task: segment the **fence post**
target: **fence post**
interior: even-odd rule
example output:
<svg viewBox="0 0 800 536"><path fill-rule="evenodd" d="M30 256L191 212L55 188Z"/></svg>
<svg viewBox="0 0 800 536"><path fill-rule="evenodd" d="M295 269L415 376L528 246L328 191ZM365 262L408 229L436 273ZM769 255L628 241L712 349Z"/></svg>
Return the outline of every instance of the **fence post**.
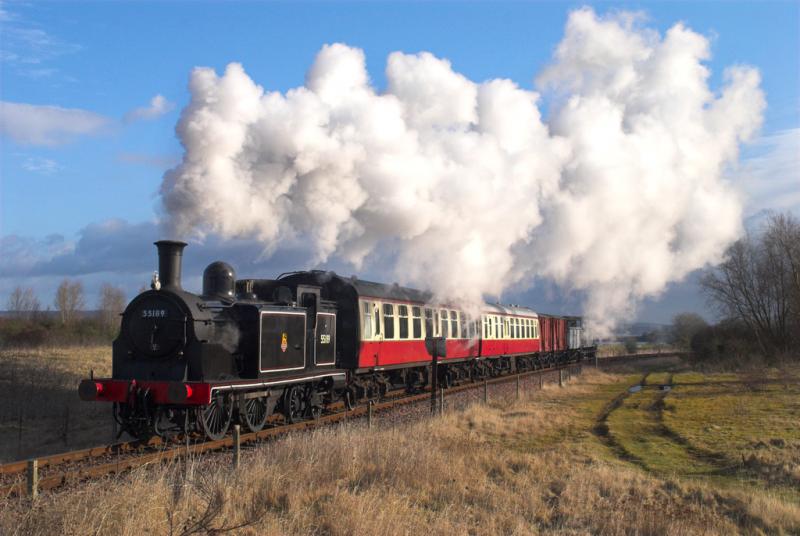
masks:
<svg viewBox="0 0 800 536"><path fill-rule="evenodd" d="M443 415L444 411L444 389L442 386L440 389L439 407L439 411L440 415Z"/></svg>
<svg viewBox="0 0 800 536"><path fill-rule="evenodd" d="M65 407L64 419L63 436L63 442L65 446L68 445L69 421L69 403Z"/></svg>
<svg viewBox="0 0 800 536"><path fill-rule="evenodd" d="M484 404L488 404L488 380L484 379L483 399Z"/></svg>
<svg viewBox="0 0 800 536"><path fill-rule="evenodd" d="M516 378L516 399L519 400L520 398L520 375L518 371Z"/></svg>
<svg viewBox="0 0 800 536"><path fill-rule="evenodd" d="M23 424L23 414L22 405L20 405L18 415L18 443L17 454L18 458L22 458L22 446Z"/></svg>
<svg viewBox="0 0 800 536"><path fill-rule="evenodd" d="M28 460L27 469L27 492L32 501L37 499L38 495L38 459L32 459Z"/></svg>
<svg viewBox="0 0 800 536"><path fill-rule="evenodd" d="M238 469L240 465L240 438L241 429L239 424L235 424L233 428L233 441L234 445L233 454L233 465L234 469Z"/></svg>
<svg viewBox="0 0 800 536"><path fill-rule="evenodd" d="M543 375L541 372L539 375L539 388L540 390L543 389Z"/></svg>
<svg viewBox="0 0 800 536"><path fill-rule="evenodd" d="M559 369L558 379L558 383L559 387L563 387L563 369Z"/></svg>
<svg viewBox="0 0 800 536"><path fill-rule="evenodd" d="M373 420L373 401L369 399L368 405L367 418L368 424L368 428L372 428L373 424L372 422Z"/></svg>

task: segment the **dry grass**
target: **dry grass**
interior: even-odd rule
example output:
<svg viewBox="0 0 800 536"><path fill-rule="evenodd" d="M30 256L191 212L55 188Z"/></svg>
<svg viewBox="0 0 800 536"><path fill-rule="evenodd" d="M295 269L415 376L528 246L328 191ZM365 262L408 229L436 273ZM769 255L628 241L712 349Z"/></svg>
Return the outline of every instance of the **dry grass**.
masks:
<svg viewBox="0 0 800 536"><path fill-rule="evenodd" d="M240 471L229 469L229 455L216 455L166 467L154 467L92 483L66 493L44 496L32 507L24 501L0 502L0 534L179 534L232 532L239 534L323 534L327 535L398 534L675 534L787 534L800 532L800 505L767 491L720 490L702 482L686 480L680 476L657 476L620 459L592 431L603 409L635 379L589 371L568 387L538 390L521 401L503 400L399 427L386 426L370 430L356 424L295 435L245 452Z"/></svg>
<svg viewBox="0 0 800 536"><path fill-rule="evenodd" d="M88 376L92 368L98 376L111 374L111 348L107 346L85 347L21 349L0 349L0 439L0 461L9 461L107 443L110 439L111 425L110 407L106 404L88 404L80 401L76 392L79 380Z"/></svg>

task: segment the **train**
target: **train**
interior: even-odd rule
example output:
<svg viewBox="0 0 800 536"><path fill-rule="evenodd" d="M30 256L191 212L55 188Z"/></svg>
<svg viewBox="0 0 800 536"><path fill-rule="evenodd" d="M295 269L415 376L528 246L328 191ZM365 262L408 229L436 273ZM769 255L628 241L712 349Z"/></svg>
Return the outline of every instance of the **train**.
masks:
<svg viewBox="0 0 800 536"><path fill-rule="evenodd" d="M395 388L417 393L435 383L444 388L460 383L591 359L596 348L588 344L581 316L542 315L527 307L486 303L471 314L452 304L437 302L433 293L393 284L383 284L320 270L285 273L274 279L238 279L230 264L215 260L204 269L201 295L182 289L181 275L185 241L163 240L157 242L158 268L149 288L132 299L122 314L119 334L113 343L111 378L90 377L81 381L77 390L81 400L110 403L121 433L142 439L199 433L212 441L224 437L234 422L253 432L263 429L276 413L289 423L317 418L334 404L343 403L349 407L382 397Z"/></svg>

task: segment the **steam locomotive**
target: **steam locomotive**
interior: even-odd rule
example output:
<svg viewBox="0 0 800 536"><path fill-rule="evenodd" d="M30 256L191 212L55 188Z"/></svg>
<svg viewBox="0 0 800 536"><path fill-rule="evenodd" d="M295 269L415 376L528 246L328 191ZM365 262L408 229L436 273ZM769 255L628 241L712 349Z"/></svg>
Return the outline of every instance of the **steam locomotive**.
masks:
<svg viewBox="0 0 800 536"><path fill-rule="evenodd" d="M189 293L181 287L181 266L185 242L164 240L156 242L159 259L150 289L135 297L123 313L119 337L113 343L112 378L87 378L79 384L80 399L113 403L113 413L122 430L137 438L199 432L211 439L223 438L234 420L253 432L263 428L272 414L281 414L287 423L317 417L330 405L341 400L351 409L360 401L382 396L390 389L420 390L433 381L433 369L441 386L517 371L533 370L589 358L595 348L585 345L582 318L542 315L524 307L487 304L473 317L451 304L433 302L433 294L401 286L376 283L317 270L286 273L275 279L237 279L233 268L225 262L213 262L204 270L202 294ZM434 368L425 341L432 337L445 339L438 366Z"/></svg>

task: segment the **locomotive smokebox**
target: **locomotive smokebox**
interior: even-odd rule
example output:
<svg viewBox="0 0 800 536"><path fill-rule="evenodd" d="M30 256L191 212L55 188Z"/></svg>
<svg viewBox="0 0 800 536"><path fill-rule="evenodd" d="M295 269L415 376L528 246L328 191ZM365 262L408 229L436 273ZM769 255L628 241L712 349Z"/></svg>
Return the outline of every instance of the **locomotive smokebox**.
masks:
<svg viewBox="0 0 800 536"><path fill-rule="evenodd" d="M167 290L178 291L182 290L181 283L182 258L183 250L187 245L185 242L168 240L162 240L154 243L158 247L159 265L159 279L161 283L161 288Z"/></svg>

